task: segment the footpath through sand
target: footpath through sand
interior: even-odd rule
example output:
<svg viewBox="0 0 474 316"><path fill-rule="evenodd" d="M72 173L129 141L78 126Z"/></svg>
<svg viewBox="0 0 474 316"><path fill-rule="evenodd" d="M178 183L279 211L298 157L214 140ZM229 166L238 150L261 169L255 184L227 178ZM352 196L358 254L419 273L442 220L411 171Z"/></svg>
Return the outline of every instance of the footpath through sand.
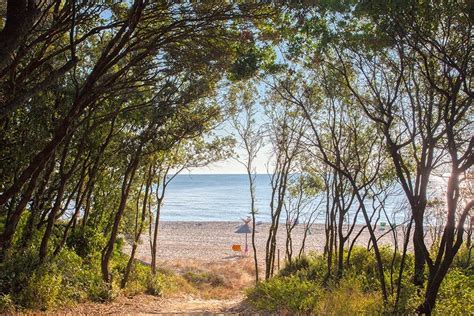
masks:
<svg viewBox="0 0 474 316"><path fill-rule="evenodd" d="M194 296L188 295L180 297L164 298L148 295L139 295L132 297L120 297L109 303L84 303L72 308L64 309L52 313L75 315L86 314L113 314L130 315L161 314L192 313L225 313L240 312L246 309L242 304L244 298L242 293L236 293L237 297L229 299L202 299Z"/></svg>

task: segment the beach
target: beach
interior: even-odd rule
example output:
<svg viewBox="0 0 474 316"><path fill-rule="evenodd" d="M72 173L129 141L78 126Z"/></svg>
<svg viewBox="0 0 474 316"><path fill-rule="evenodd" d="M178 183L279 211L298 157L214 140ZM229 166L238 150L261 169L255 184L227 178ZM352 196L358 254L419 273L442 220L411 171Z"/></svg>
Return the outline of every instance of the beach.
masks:
<svg viewBox="0 0 474 316"><path fill-rule="evenodd" d="M242 253L232 251L232 245L239 244L244 251L245 247L245 234L234 233L242 222L160 222L159 231L157 260L167 262L193 260L208 262L223 262L238 259ZM305 252L323 252L325 241L324 224L314 224L311 228L305 243ZM265 223L257 226L255 235L258 260L264 260L266 242L270 225ZM148 232L142 236L137 252L136 258L147 263L151 262ZM293 247L293 256L297 255L300 249L304 231L304 225L300 224L295 227L292 233ZM277 247L280 251L280 259L282 263L285 255L286 231L285 224L280 224L277 237ZM392 234L386 227L383 231L379 227L375 231L377 237L383 236L378 243L393 245L394 239ZM366 228L358 238L356 244L367 247L370 237ZM253 256L253 250L251 244L251 234L248 234L248 257ZM398 233L398 243L402 245L403 233L400 227ZM363 226L357 224L351 236L355 236ZM347 244L351 243L353 239L348 239ZM124 250L127 252L130 247L126 246Z"/></svg>

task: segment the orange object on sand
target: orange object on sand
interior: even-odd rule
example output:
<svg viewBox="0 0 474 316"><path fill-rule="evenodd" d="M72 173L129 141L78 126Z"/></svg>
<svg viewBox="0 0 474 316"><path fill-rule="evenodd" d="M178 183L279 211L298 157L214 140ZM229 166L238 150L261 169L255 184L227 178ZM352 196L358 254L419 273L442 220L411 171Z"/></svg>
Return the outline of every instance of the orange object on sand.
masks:
<svg viewBox="0 0 474 316"><path fill-rule="evenodd" d="M239 244L236 244L232 245L232 250L236 252L241 252L242 250L241 245Z"/></svg>

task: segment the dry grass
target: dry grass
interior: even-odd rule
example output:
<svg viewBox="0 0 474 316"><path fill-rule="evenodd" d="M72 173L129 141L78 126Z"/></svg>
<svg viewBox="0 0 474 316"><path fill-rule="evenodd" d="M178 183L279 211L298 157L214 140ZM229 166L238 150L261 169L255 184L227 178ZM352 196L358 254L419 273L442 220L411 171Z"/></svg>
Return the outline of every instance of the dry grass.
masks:
<svg viewBox="0 0 474 316"><path fill-rule="evenodd" d="M253 260L247 257L232 260L213 262L209 262L198 260L176 260L158 263L160 272L167 275L172 279L173 287L165 290L162 297L142 294L128 296L124 292L111 302L103 303L86 302L73 307L64 308L49 312L44 314L126 314L171 313L188 313L203 312L207 313L236 312L241 311L244 298L244 289L253 285L254 277Z"/></svg>
<svg viewBox="0 0 474 316"><path fill-rule="evenodd" d="M187 288L184 292L189 294L198 295L204 299L229 299L242 294L244 289L251 286L254 281L254 273L253 262L250 258L246 257L230 261L208 262L196 260L177 260L163 264L164 268L173 271L184 278L194 290L190 290L188 286L183 288Z"/></svg>

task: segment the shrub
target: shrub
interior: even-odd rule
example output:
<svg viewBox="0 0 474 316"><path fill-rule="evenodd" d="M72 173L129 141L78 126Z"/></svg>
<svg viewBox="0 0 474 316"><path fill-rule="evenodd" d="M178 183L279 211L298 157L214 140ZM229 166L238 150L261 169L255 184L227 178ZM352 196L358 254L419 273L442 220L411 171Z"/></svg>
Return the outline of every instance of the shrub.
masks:
<svg viewBox="0 0 474 316"><path fill-rule="evenodd" d="M10 293L15 300L16 295L24 288L32 274L39 264L37 252L32 249L24 249L26 250L18 251L14 256L7 256L4 261L0 265L0 293Z"/></svg>
<svg viewBox="0 0 474 316"><path fill-rule="evenodd" d="M152 295L158 296L162 296L163 294L165 279L167 277L161 274L157 274L155 275L150 275L146 286L146 293Z"/></svg>
<svg viewBox="0 0 474 316"><path fill-rule="evenodd" d="M6 313L13 313L15 309L14 303L12 298L10 294L0 294L0 312L1 314Z"/></svg>
<svg viewBox="0 0 474 316"><path fill-rule="evenodd" d="M449 272L441 285L438 295L438 297L434 313L440 315L474 315L474 275L466 275L461 269L454 269Z"/></svg>
<svg viewBox="0 0 474 316"><path fill-rule="evenodd" d="M87 259L91 259L96 256L100 255L100 253L106 242L106 238L100 230L86 226L84 230L85 231L77 230L68 238L67 244L69 248L74 250L81 257Z"/></svg>
<svg viewBox="0 0 474 316"><path fill-rule="evenodd" d="M105 302L110 301L117 296L118 290L116 286L107 284L101 280L99 281L101 282L95 282L91 284L90 285L88 289L88 298L93 301L98 302Z"/></svg>
<svg viewBox="0 0 474 316"><path fill-rule="evenodd" d="M40 269L33 274L23 290L20 293L19 299L22 306L33 309L46 310L55 306L59 303L60 299L62 277L58 274L52 271L48 271L47 267L44 269Z"/></svg>
<svg viewBox="0 0 474 316"><path fill-rule="evenodd" d="M185 271L182 276L190 283L198 286L207 285L214 287L222 286L226 286L228 282L227 282L223 276L214 273L210 271L204 271L196 269L190 269Z"/></svg>
<svg viewBox="0 0 474 316"><path fill-rule="evenodd" d="M269 280L259 283L255 288L248 290L247 295L249 304L257 310L263 312L279 312L302 313L310 313L315 310L321 295L320 287L314 282L301 280L293 275L288 277L275 277Z"/></svg>
<svg viewBox="0 0 474 316"><path fill-rule="evenodd" d="M309 257L305 256L301 256L294 259L290 265L287 261L284 267L280 270L279 275L284 277L296 274L298 272L309 268L311 264L311 261Z"/></svg>
<svg viewBox="0 0 474 316"><path fill-rule="evenodd" d="M147 286L149 278L150 278L151 272L149 267L136 260L132 265L129 276L128 281L124 290L125 294L131 296L141 293L143 293L147 290ZM117 267L117 271L121 271L117 275L117 282L121 281L123 277L124 272L129 259L125 255L123 257L122 263Z"/></svg>
<svg viewBox="0 0 474 316"><path fill-rule="evenodd" d="M55 257L42 263L38 262L38 253L32 247L7 258L0 266L0 293L7 293L11 296L13 303L22 307L45 310L60 305L65 305L72 302L80 302L89 299L103 301L111 296L109 287L102 281L98 260L87 264L73 250L65 248Z"/></svg>
<svg viewBox="0 0 474 316"><path fill-rule="evenodd" d="M323 257L316 255L310 256L304 256L294 259L291 264L287 264L280 270L279 275L282 276L289 276L293 275L303 280L307 280L314 281L321 283L324 281L327 274L327 268L326 263Z"/></svg>
<svg viewBox="0 0 474 316"><path fill-rule="evenodd" d="M363 288L363 278L359 276L352 276L341 279L336 285L324 292L324 295L322 295L317 314L332 315L380 315L383 311L383 301L380 293L376 291L366 292Z"/></svg>
<svg viewBox="0 0 474 316"><path fill-rule="evenodd" d="M452 266L452 268L458 268L462 269L465 274L470 274L470 275L474 274L474 249L470 248L469 248L465 245L463 245L459 250L453 261Z"/></svg>

